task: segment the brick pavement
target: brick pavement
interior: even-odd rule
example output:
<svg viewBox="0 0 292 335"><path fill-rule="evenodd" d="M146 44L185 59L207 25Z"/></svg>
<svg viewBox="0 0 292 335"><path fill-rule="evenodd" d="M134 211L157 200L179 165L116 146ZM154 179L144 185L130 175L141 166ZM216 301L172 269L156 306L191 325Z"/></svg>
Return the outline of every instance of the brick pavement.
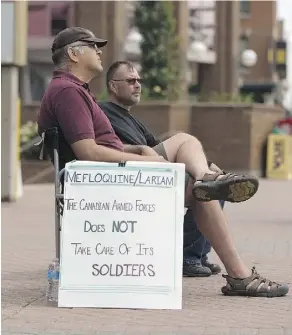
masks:
<svg viewBox="0 0 292 335"><path fill-rule="evenodd" d="M26 186L24 198L15 204L2 204L2 334L87 334L149 334L248 335L292 335L292 293L284 298L267 299L261 298L225 297L220 294L220 288L224 281L220 275L205 279L188 278L183 280L183 311L162 311L78 309L60 309L47 305L44 296L46 285L46 272L48 264L54 256L53 189L52 185L41 186ZM241 255L249 266L256 265L262 274L276 280L288 282L292 285L292 182L262 180L259 192L252 200L242 204L228 204L225 211L231 223L230 227ZM212 259L217 260L217 256L212 254Z"/></svg>

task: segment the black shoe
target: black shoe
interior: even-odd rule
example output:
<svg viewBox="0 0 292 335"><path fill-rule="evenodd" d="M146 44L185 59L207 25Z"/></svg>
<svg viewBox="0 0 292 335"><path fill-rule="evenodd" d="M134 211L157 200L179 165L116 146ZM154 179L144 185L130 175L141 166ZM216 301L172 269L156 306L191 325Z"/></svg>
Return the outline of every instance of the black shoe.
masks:
<svg viewBox="0 0 292 335"><path fill-rule="evenodd" d="M203 267L208 267L206 268L210 269L211 273L213 274L217 274L221 272L221 269L219 265L217 264L211 263L209 262L207 257L203 258L202 258L201 262Z"/></svg>
<svg viewBox="0 0 292 335"><path fill-rule="evenodd" d="M184 264L183 267L183 276L188 277L207 277L211 276L212 272L211 271L208 267L203 266L200 264Z"/></svg>

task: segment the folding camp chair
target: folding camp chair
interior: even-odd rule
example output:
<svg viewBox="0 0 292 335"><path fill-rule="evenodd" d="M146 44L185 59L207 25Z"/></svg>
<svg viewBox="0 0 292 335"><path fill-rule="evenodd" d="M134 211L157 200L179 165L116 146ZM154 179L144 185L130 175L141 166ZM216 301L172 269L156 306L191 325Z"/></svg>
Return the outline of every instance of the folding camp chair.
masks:
<svg viewBox="0 0 292 335"><path fill-rule="evenodd" d="M64 183L62 183L62 178L64 181L65 175L65 167L59 171L59 139L60 135L57 127L55 127L46 129L42 135L42 140L35 145L42 143L42 147L40 155L40 159L43 159L44 153L44 148L48 152L52 162L54 166L55 174L54 173L55 190L54 194L55 198L55 242L56 258L60 260L60 238L61 224L61 220L63 213L64 199L63 190ZM118 165L125 166L125 162L122 162Z"/></svg>
<svg viewBox="0 0 292 335"><path fill-rule="evenodd" d="M50 128L46 130L42 135L42 147L40 157L40 159L43 159L44 148L49 150L48 151L51 159L54 166L55 173L54 174L55 190L54 194L55 198L55 248L56 258L60 259L60 239L61 223L61 219L63 212L64 196L62 192L62 183L61 181L64 176L65 168L59 171L59 145L58 130L55 126L54 128Z"/></svg>

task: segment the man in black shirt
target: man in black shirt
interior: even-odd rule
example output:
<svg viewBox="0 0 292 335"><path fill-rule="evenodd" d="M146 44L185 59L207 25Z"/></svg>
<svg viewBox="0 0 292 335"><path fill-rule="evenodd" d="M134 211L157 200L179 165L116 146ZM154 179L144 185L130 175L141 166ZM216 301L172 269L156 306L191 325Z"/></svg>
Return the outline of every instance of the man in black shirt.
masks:
<svg viewBox="0 0 292 335"><path fill-rule="evenodd" d="M153 147L161 142L137 119L130 113L131 106L136 105L140 100L141 86L137 84L137 92L131 93L127 89L127 85L134 85L140 79L114 79L117 72L132 66L130 62L123 61L112 64L107 73L107 86L110 97L110 101L100 102L98 103L100 107L108 117L116 134L124 144L133 145L143 145ZM212 274L218 274L221 270L219 265L210 263L207 255L211 250L211 246L198 229L192 214L191 210L188 210L185 216L184 225L184 249L183 272L184 276L201 277L206 277ZM115 81L120 84L118 94L110 89L109 84L110 81Z"/></svg>

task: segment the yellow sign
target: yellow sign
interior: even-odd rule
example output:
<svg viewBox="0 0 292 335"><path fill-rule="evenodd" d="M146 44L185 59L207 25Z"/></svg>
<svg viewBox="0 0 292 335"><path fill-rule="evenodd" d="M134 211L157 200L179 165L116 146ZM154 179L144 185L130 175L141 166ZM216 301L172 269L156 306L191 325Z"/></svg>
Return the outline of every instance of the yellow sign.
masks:
<svg viewBox="0 0 292 335"><path fill-rule="evenodd" d="M274 49L272 48L268 50L268 60L269 64L273 64L274 60Z"/></svg>
<svg viewBox="0 0 292 335"><path fill-rule="evenodd" d="M272 134L268 136L267 157L267 169L266 174L267 178L280 179L292 179L292 135L284 135Z"/></svg>
<svg viewBox="0 0 292 335"><path fill-rule="evenodd" d="M276 60L277 64L286 64L286 53L285 49L278 49L276 53Z"/></svg>

